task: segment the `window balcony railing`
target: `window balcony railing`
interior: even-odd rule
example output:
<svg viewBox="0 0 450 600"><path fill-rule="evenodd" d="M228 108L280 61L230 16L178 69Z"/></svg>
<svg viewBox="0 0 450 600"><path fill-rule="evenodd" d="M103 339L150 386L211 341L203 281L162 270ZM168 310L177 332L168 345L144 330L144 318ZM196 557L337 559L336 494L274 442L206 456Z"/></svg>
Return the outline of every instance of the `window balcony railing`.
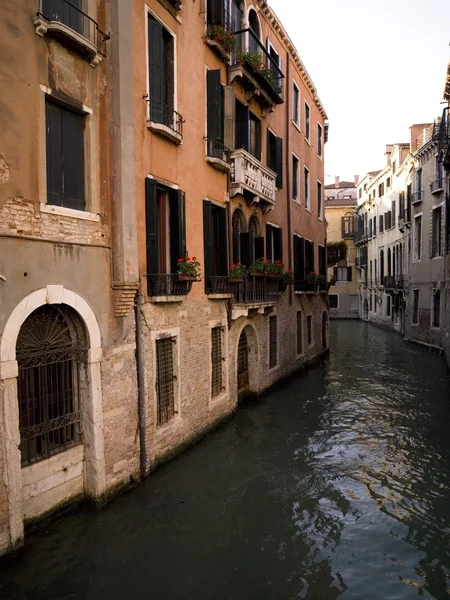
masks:
<svg viewBox="0 0 450 600"><path fill-rule="evenodd" d="M152 100L146 96L145 98L149 106L149 114L148 127L151 131L168 139L177 145L181 144L183 137L183 127L184 119L180 114L171 107L163 103Z"/></svg>
<svg viewBox="0 0 450 600"><path fill-rule="evenodd" d="M207 147L207 161L211 164L217 169L226 172L230 171L230 150L219 140L205 138L206 143Z"/></svg>
<svg viewBox="0 0 450 600"><path fill-rule="evenodd" d="M147 274L148 296L153 297L185 296L191 291L192 285L192 281L179 280L178 274Z"/></svg>
<svg viewBox="0 0 450 600"><path fill-rule="evenodd" d="M280 279L266 276L257 276L246 274L244 277L242 282L236 284L235 295L235 303L240 304L256 304L273 303L278 301L281 294Z"/></svg>
<svg viewBox="0 0 450 600"><path fill-rule="evenodd" d="M369 234L370 233L359 230L355 232L354 237L355 244L366 243L369 239Z"/></svg>
<svg viewBox="0 0 450 600"><path fill-rule="evenodd" d="M329 290L330 284L326 282L318 282L300 279L294 279L294 291L297 292L312 293L321 292L325 292Z"/></svg>
<svg viewBox="0 0 450 600"><path fill-rule="evenodd" d="M358 268L366 268L368 263L368 257L363 255L363 256L356 257L355 262L355 266Z"/></svg>
<svg viewBox="0 0 450 600"><path fill-rule="evenodd" d="M385 276L383 282L385 290L402 290L404 287L404 280L403 276L395 276L387 275L389 276Z"/></svg>
<svg viewBox="0 0 450 600"><path fill-rule="evenodd" d="M261 200L269 203L275 206L276 196L276 173L264 165L249 153L243 149L235 150L231 155L231 197L239 194L243 195L246 192L257 198L257 202Z"/></svg>
<svg viewBox="0 0 450 600"><path fill-rule="evenodd" d="M232 66L230 76L232 81L237 76L241 77L244 81L252 87L262 91L264 96L270 105L283 104L283 81L284 75L276 61L266 49L252 30L249 28L235 33L236 49L232 57Z"/></svg>
<svg viewBox="0 0 450 600"><path fill-rule="evenodd" d="M235 292L235 286L229 282L229 276L207 276L205 279L205 292L212 295L231 294Z"/></svg>
<svg viewBox="0 0 450 600"><path fill-rule="evenodd" d="M110 37L99 29L97 22L67 0L38 0L38 8L37 13L33 20L38 35L43 36L47 34L73 46L80 52L90 57L92 66L96 66L105 55L105 43Z"/></svg>
<svg viewBox="0 0 450 600"><path fill-rule="evenodd" d="M423 190L421 189L419 190L417 190L411 194L411 204L416 204L421 202L423 198Z"/></svg>
<svg viewBox="0 0 450 600"><path fill-rule="evenodd" d="M438 193L443 191L443 185L444 181L443 177L439 177L434 181L430 184L431 193L434 194Z"/></svg>

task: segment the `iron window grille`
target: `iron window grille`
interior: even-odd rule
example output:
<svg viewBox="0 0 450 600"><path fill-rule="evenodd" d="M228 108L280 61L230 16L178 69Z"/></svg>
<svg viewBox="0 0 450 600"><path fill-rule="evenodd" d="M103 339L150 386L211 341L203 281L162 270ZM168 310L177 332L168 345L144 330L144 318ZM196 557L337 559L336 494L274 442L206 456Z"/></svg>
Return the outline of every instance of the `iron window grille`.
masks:
<svg viewBox="0 0 450 600"><path fill-rule="evenodd" d="M297 312L296 335L296 344L297 356L299 356L303 354L303 315L301 311Z"/></svg>
<svg viewBox="0 0 450 600"><path fill-rule="evenodd" d="M417 325L419 321L419 290L415 289L417 290L413 290L413 303L412 320L412 324Z"/></svg>
<svg viewBox="0 0 450 600"><path fill-rule="evenodd" d="M277 356L278 352L277 343L277 317L272 315L269 319L269 368L274 368L277 364Z"/></svg>
<svg viewBox="0 0 450 600"><path fill-rule="evenodd" d="M222 364L224 359L222 355L222 327L216 327L211 330L211 339L212 343L211 352L212 376L211 393L212 397L218 396L223 390L223 371Z"/></svg>
<svg viewBox="0 0 450 600"><path fill-rule="evenodd" d="M79 390L80 386L80 368L86 357L86 349L82 344L75 325L69 323L61 311L50 305L39 308L30 315L21 328L17 342L19 422L20 432L20 445L22 466L27 466L50 457L81 443Z"/></svg>
<svg viewBox="0 0 450 600"><path fill-rule="evenodd" d="M176 338L172 337L168 337L156 340L156 363L157 376L156 381L157 403L157 425L160 426L170 421L175 416L175 395L174 382L176 378L174 371L174 359L173 355Z"/></svg>
<svg viewBox="0 0 450 600"><path fill-rule="evenodd" d="M437 328L441 327L440 326L440 290L436 289L432 289L433 297L433 311L432 327Z"/></svg>
<svg viewBox="0 0 450 600"><path fill-rule="evenodd" d="M307 330L308 346L311 346L312 344L312 316L310 315L311 316L307 316Z"/></svg>

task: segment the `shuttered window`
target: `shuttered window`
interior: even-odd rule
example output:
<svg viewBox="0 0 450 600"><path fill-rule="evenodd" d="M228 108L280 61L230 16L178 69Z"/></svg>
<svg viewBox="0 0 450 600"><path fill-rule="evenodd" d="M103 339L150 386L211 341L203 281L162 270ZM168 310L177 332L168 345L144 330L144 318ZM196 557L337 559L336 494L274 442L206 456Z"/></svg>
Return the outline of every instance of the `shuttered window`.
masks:
<svg viewBox="0 0 450 600"><path fill-rule="evenodd" d="M299 167L300 165L299 160L294 154L292 157L292 196L293 200L298 202L300 201L299 192L299 175L300 171Z"/></svg>
<svg viewBox="0 0 450 600"><path fill-rule="evenodd" d="M266 258L271 261L274 262L283 260L282 245L282 232L281 228L270 225L266 225Z"/></svg>
<svg viewBox="0 0 450 600"><path fill-rule="evenodd" d="M277 317L272 315L269 319L269 369L273 368L277 366L278 358L277 333Z"/></svg>
<svg viewBox="0 0 450 600"><path fill-rule="evenodd" d="M321 245L318 246L319 264L319 275L325 276L326 274L326 256L325 247Z"/></svg>
<svg viewBox="0 0 450 600"><path fill-rule="evenodd" d="M283 140L274 135L270 130L267 130L267 166L277 174L276 185L277 189L282 189L283 177Z"/></svg>
<svg viewBox="0 0 450 600"><path fill-rule="evenodd" d="M309 105L305 102L305 137L309 142L310 136L310 109Z"/></svg>
<svg viewBox="0 0 450 600"><path fill-rule="evenodd" d="M301 237L297 235L293 235L294 255L294 280L295 290L299 289L297 283L305 280L305 240Z"/></svg>
<svg viewBox="0 0 450 600"><path fill-rule="evenodd" d="M207 156L218 158L225 160L224 151L234 150L235 142L235 93L233 88L221 84L221 70L209 70L207 73L207 139Z"/></svg>
<svg viewBox="0 0 450 600"><path fill-rule="evenodd" d="M309 211L310 209L310 176L309 169L305 167L304 170L304 194L305 206Z"/></svg>
<svg viewBox="0 0 450 600"><path fill-rule="evenodd" d="M50 20L61 22L75 31L82 35L85 35L82 25L83 21L82 19L83 15L81 11L82 7L82 0L70 0L70 2L64 2L61 0L42 0L42 13L44 17Z"/></svg>
<svg viewBox="0 0 450 600"><path fill-rule="evenodd" d="M323 194L322 189L322 184L321 182L317 182L317 208L318 218L322 218L323 216L322 212L323 208L322 198Z"/></svg>
<svg viewBox="0 0 450 600"><path fill-rule="evenodd" d="M236 101L236 120L235 143L237 149L242 148L244 149L254 156L257 160L261 160L261 121L254 115L250 112L248 108L238 101Z"/></svg>
<svg viewBox="0 0 450 600"><path fill-rule="evenodd" d="M305 267L307 275L315 271L315 267L314 246L314 242L305 239Z"/></svg>
<svg viewBox="0 0 450 600"><path fill-rule="evenodd" d="M150 114L151 121L158 123L164 124L174 129L174 42L173 37L161 23L150 14L148 20L149 80Z"/></svg>
<svg viewBox="0 0 450 600"><path fill-rule="evenodd" d="M47 200L49 204L85 211L85 184L84 161L84 117L47 100L46 105L46 151L47 173Z"/></svg>
<svg viewBox="0 0 450 600"><path fill-rule="evenodd" d="M177 259L186 257L185 204L185 195L183 191L165 187L154 180L147 177L146 182L146 237L147 259L147 274L173 274L177 272Z"/></svg>
<svg viewBox="0 0 450 600"><path fill-rule="evenodd" d="M208 277L228 276L228 259L227 230L226 209L216 205L209 201L203 201L203 223L204 245L204 257L205 283L208 287Z"/></svg>
<svg viewBox="0 0 450 600"><path fill-rule="evenodd" d="M308 346L311 346L313 343L312 321L312 316L310 315L308 316L307 317L307 332Z"/></svg>

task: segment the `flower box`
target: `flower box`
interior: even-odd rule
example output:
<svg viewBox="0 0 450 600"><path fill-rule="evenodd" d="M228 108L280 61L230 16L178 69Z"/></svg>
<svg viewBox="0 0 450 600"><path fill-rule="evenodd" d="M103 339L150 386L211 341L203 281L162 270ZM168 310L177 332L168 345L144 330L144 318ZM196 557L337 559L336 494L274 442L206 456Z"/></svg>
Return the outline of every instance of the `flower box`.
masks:
<svg viewBox="0 0 450 600"><path fill-rule="evenodd" d="M178 273L178 280L181 281L186 281L197 282L201 280L200 277L193 275L188 275Z"/></svg>

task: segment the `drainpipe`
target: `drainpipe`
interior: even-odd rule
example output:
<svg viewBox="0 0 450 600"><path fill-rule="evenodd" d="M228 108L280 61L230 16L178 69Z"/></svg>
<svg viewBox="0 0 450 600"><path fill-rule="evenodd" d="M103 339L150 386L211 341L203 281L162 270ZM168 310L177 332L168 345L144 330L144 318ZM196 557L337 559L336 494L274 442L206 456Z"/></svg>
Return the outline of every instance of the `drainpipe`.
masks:
<svg viewBox="0 0 450 600"><path fill-rule="evenodd" d="M140 300L141 296L139 287L136 295L134 304L136 328L136 358L137 374L138 396L138 421L140 445L140 473L142 480L146 474L147 459L146 436L145 403L144 367L142 340L142 323L140 307Z"/></svg>
<svg viewBox="0 0 450 600"><path fill-rule="evenodd" d="M291 211L291 182L290 159L290 132L291 98L290 75L290 55L288 51L286 54L286 87L288 88L286 94L286 110L287 114L286 125L286 183L287 205L288 227L288 269L292 271L292 234ZM295 286L289 285L289 304L292 305L293 301L293 287Z"/></svg>

